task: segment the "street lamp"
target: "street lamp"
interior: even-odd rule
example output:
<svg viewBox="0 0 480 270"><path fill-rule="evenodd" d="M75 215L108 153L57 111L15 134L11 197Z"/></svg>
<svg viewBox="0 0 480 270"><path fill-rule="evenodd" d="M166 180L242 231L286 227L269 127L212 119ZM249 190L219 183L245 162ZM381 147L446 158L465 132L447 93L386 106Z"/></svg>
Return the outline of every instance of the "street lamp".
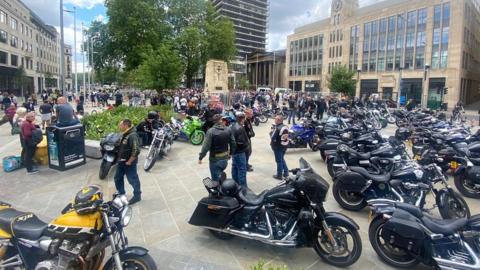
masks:
<svg viewBox="0 0 480 270"><path fill-rule="evenodd" d="M359 92L358 90L359 96L360 98L360 89L361 91L360 86L360 82L359 77L362 70L360 69L362 68L357 68L357 81Z"/></svg>
<svg viewBox="0 0 480 270"><path fill-rule="evenodd" d="M397 108L400 108L400 104L401 90L402 82L401 84L402 78L402 73L403 67L399 67L399 78L398 82L397 99Z"/></svg>
<svg viewBox="0 0 480 270"><path fill-rule="evenodd" d="M64 55L64 37L63 18L63 11L64 13L63 4L63 0L60 0L60 26L61 41L60 48L60 88L62 96L64 93L64 74L65 70Z"/></svg>
<svg viewBox="0 0 480 270"><path fill-rule="evenodd" d="M73 10L70 10L64 9L64 12L71 13L73 13L74 17L74 38L73 53L75 65L74 67L75 77L75 83L74 81L75 89L75 95L78 96L78 88L77 71L77 67L76 46L77 42L76 41L76 8L74 5Z"/></svg>

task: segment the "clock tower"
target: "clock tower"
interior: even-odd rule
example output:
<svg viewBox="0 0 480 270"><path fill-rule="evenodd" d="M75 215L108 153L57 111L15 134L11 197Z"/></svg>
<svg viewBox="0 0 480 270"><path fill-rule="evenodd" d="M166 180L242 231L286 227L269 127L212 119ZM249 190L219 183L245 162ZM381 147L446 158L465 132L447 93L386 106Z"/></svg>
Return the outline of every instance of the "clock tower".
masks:
<svg viewBox="0 0 480 270"><path fill-rule="evenodd" d="M351 17L356 9L358 9L359 5L358 0L332 0L331 11L331 24L333 25L337 25L341 23L346 18Z"/></svg>

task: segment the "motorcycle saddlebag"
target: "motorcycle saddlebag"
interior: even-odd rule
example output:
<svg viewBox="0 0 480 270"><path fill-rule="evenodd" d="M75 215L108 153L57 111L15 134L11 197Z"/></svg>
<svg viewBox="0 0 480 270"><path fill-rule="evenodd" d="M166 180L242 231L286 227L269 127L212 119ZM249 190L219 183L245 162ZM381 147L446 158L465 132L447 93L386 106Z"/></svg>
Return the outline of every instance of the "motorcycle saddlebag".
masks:
<svg viewBox="0 0 480 270"><path fill-rule="evenodd" d="M473 180L474 183L479 184L480 184L480 166L474 166L472 167L467 169L467 171L469 179Z"/></svg>
<svg viewBox="0 0 480 270"><path fill-rule="evenodd" d="M421 250L425 236L423 231L419 225L421 222L415 217L404 210L396 209L392 217L385 224L382 230L381 235L384 240L394 246L402 249L407 250L415 254L419 254Z"/></svg>
<svg viewBox="0 0 480 270"><path fill-rule="evenodd" d="M340 187L343 190L354 192L360 192L364 189L367 184L367 179L365 178L360 174L355 172L349 171L338 172L334 177L334 182L339 181Z"/></svg>
<svg viewBox="0 0 480 270"><path fill-rule="evenodd" d="M224 228L230 222L232 217L232 213L238 209L240 205L237 199L233 197L227 197L214 196L210 197L205 197L200 200L193 214L190 219L189 224L196 226L200 226L216 228Z"/></svg>

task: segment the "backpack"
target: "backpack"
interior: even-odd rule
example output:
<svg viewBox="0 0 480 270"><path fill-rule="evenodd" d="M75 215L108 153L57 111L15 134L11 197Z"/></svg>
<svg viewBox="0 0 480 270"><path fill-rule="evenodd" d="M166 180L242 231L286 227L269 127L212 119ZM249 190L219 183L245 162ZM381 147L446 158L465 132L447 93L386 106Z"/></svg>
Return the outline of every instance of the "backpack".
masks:
<svg viewBox="0 0 480 270"><path fill-rule="evenodd" d="M41 141L42 143L43 137L42 131L39 127L32 132L31 144L34 146L38 145Z"/></svg>
<svg viewBox="0 0 480 270"><path fill-rule="evenodd" d="M10 172L15 170L21 168L22 165L21 158L20 156L8 156L4 158L3 159L3 168L5 172Z"/></svg>

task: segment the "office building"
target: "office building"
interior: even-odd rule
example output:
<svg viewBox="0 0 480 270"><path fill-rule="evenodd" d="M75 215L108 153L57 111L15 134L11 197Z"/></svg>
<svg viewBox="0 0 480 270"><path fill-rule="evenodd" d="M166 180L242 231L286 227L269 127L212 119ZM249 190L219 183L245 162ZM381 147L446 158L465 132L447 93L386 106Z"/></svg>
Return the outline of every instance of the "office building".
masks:
<svg viewBox="0 0 480 270"><path fill-rule="evenodd" d="M41 18L31 10L20 0L0 0L0 91L9 91L18 95L32 93L38 93L47 88L59 88L60 56L60 37L54 26L45 24ZM22 68L25 72L21 80L19 80ZM66 69L71 71L71 60ZM19 82L23 80L23 84Z"/></svg>
<svg viewBox="0 0 480 270"><path fill-rule="evenodd" d="M267 24L269 8L268 0L211 0L219 15L229 18L234 24L236 39L237 56L230 64L230 77L236 75L235 81L238 81L238 74L246 74L246 59L248 55L257 52L265 52L266 44Z"/></svg>
<svg viewBox="0 0 480 270"><path fill-rule="evenodd" d="M329 92L328 85L328 78L334 67L340 65L347 66L356 73L357 85L356 96L366 96L376 93L382 97L396 100L400 89L400 102L404 103L411 98L420 103L435 109L443 101L451 107L459 100L467 104L480 100L480 16L478 0L435 0L427 1L405 0L390 0L359 8L358 0L332 0L330 17L298 28L287 39L287 75L290 88L297 90L305 90Z"/></svg>

